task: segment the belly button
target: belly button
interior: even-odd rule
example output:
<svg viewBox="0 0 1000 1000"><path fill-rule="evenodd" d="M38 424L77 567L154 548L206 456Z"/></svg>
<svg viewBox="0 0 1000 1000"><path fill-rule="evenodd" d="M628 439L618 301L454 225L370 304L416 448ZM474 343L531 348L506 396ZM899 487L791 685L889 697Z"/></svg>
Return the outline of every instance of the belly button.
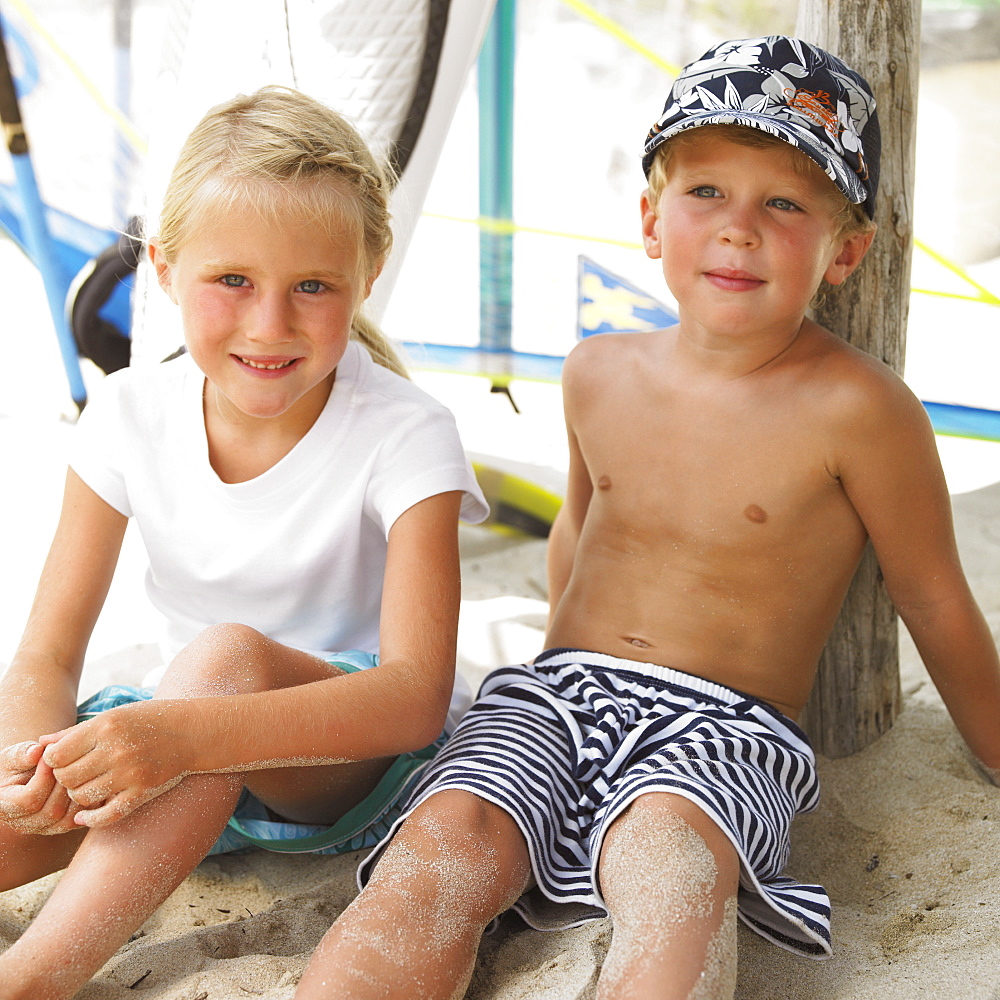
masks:
<svg viewBox="0 0 1000 1000"><path fill-rule="evenodd" d="M631 644L639 648L650 648L650 643L638 638L631 638L627 640Z"/></svg>

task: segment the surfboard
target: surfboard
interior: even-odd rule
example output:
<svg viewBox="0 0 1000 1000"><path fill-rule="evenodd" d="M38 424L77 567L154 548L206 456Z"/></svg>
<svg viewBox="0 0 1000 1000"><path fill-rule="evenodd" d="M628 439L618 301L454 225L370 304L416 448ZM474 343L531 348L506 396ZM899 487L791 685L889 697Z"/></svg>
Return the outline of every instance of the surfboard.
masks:
<svg viewBox="0 0 1000 1000"><path fill-rule="evenodd" d="M483 525L495 531L513 536L547 538L555 518L562 504L562 498L558 493L523 475L499 464L498 459L473 458L472 465L479 484L490 507L490 513Z"/></svg>

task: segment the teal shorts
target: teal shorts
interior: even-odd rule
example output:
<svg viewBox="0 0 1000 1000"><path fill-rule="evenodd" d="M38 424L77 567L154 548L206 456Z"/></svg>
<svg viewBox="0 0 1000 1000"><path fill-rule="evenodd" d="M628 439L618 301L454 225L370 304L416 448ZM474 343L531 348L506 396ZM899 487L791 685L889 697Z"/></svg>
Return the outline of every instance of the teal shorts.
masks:
<svg viewBox="0 0 1000 1000"><path fill-rule="evenodd" d="M374 847L387 836L422 771L444 745L445 737L443 733L434 743L420 750L399 755L369 795L331 826L294 823L270 819L267 808L245 788L227 825L208 854L213 855L258 848L279 853L307 853L336 854ZM78 706L78 721L84 721L112 708L152 699L155 689L112 684ZM327 661L348 672L378 666L378 657L371 654L353 650L326 656Z"/></svg>

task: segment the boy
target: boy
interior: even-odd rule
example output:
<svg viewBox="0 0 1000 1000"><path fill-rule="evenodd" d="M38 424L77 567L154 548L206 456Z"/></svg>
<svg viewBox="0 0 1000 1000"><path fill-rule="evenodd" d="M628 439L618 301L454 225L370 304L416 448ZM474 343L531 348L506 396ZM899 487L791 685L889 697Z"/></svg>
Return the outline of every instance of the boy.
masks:
<svg viewBox="0 0 1000 1000"><path fill-rule="evenodd" d="M532 896L552 902L563 926L610 912L614 930L597 997L728 998L735 992L735 917L789 950L821 958L829 953L829 902L822 889L783 877L791 818L817 804L816 772L807 739L794 723L808 696L819 656L868 538L875 545L889 590L963 736L985 767L1000 767L1000 667L992 637L969 591L956 552L947 493L930 426L918 401L890 370L804 317L821 281L838 286L858 267L873 238L880 132L867 82L840 61L797 39L770 37L722 44L685 69L647 140L643 164L650 184L641 201L644 243L678 302L681 322L666 331L592 338L575 348L564 369L564 397L571 456L567 494L549 543L550 648L533 663L497 670L411 800L412 812L371 873L369 885L326 936L297 996L461 996L470 976L482 927L511 904L539 923Z"/></svg>

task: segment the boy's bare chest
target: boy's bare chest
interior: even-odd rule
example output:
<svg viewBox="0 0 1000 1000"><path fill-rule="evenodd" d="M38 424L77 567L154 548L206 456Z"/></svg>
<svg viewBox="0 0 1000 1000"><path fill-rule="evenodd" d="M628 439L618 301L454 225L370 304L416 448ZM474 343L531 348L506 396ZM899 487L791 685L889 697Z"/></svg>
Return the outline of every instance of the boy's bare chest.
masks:
<svg viewBox="0 0 1000 1000"><path fill-rule="evenodd" d="M778 406L765 410L735 406L690 410L679 406L641 407L624 400L617 418L588 421L580 438L594 490L593 507L611 531L616 523L657 545L754 548L820 530L853 531L857 518L838 480L829 472L829 443L821 422Z"/></svg>

